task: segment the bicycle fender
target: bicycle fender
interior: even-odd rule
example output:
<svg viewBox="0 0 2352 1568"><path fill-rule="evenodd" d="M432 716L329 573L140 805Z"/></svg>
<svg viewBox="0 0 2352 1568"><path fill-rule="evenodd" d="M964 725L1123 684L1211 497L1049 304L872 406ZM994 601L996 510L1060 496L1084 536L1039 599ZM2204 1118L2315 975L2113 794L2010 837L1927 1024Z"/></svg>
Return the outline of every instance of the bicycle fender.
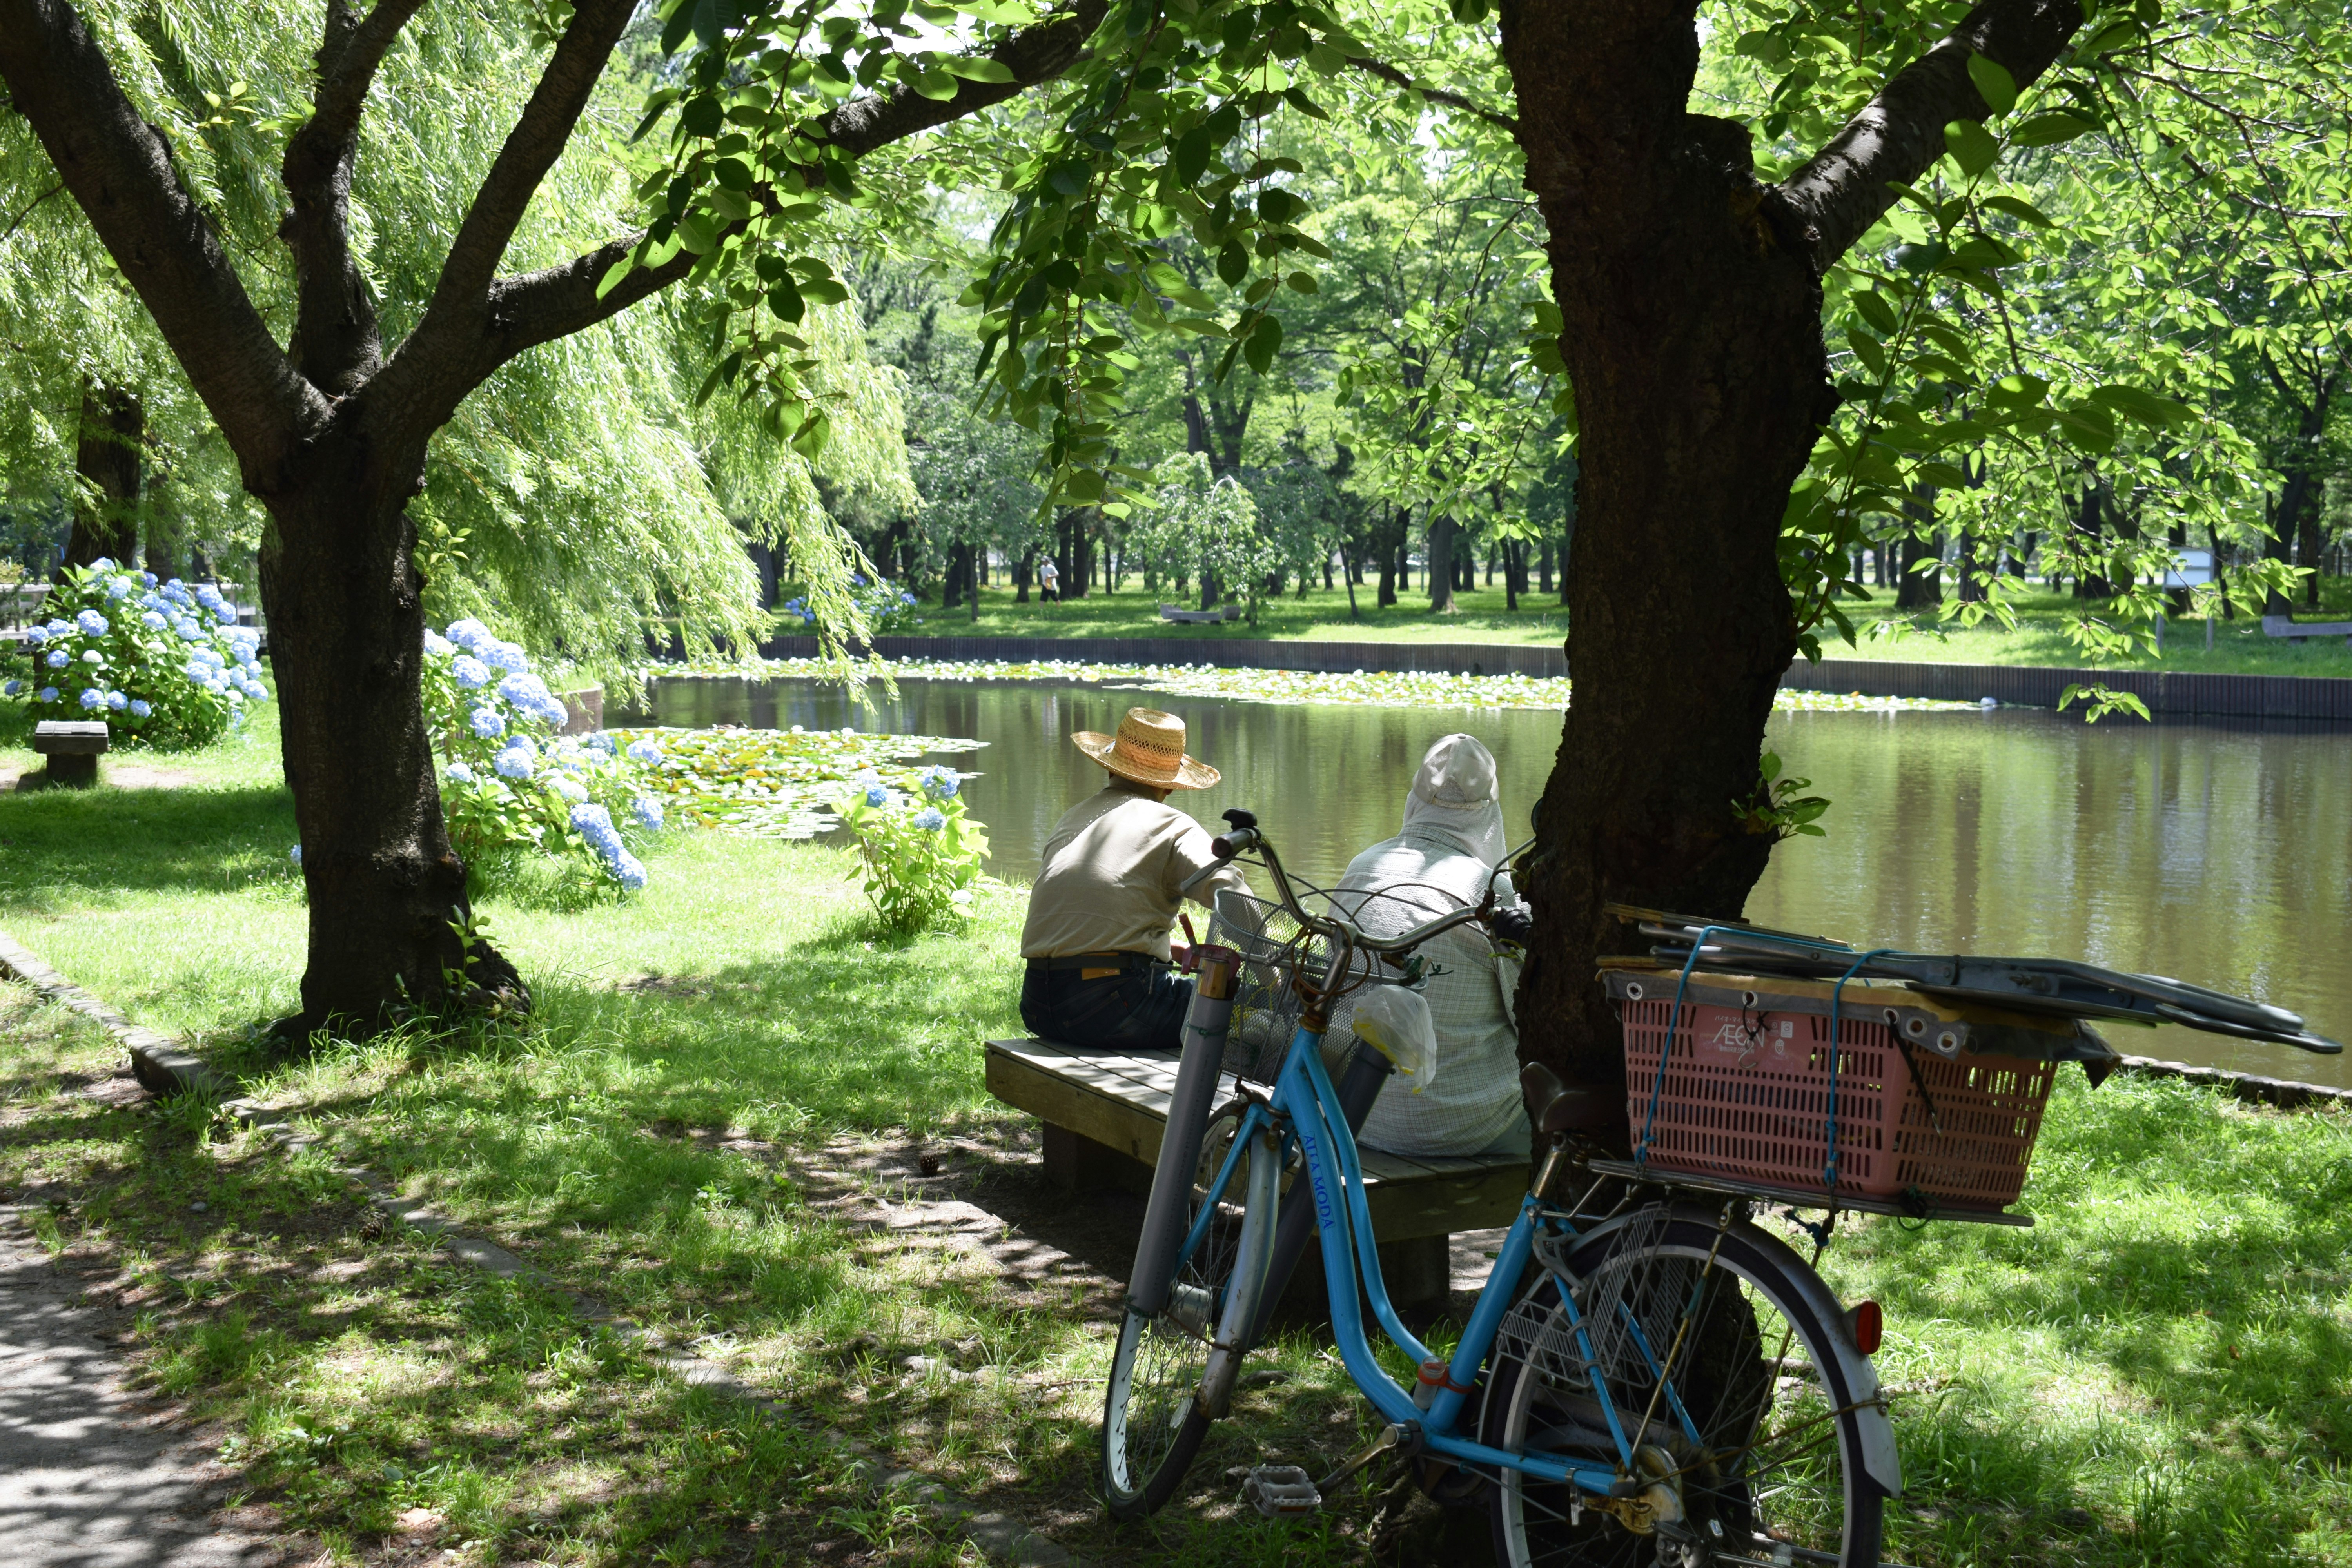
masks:
<svg viewBox="0 0 2352 1568"><path fill-rule="evenodd" d="M1745 1221L1733 1228L1744 1245L1760 1253L1789 1279L1806 1304L1829 1329L1828 1336L1843 1396L1841 1404L1853 1408L1864 1471L1891 1497L1899 1497L1903 1490L1899 1454L1873 1362L1853 1347L1843 1332L1845 1309L1818 1274L1787 1243ZM1709 1230L1717 1228L1718 1211L1693 1203L1672 1205L1671 1218ZM1573 1255L1635 1217L1630 1214L1609 1221L1576 1237L1565 1250Z"/></svg>
<svg viewBox="0 0 2352 1568"><path fill-rule="evenodd" d="M1221 1419L1229 1409L1232 1394L1257 1319L1259 1299L1272 1258L1279 1197L1279 1138L1271 1126L1261 1124L1250 1163L1244 1216L1223 1310L1196 1395L1196 1405L1207 1419Z"/></svg>

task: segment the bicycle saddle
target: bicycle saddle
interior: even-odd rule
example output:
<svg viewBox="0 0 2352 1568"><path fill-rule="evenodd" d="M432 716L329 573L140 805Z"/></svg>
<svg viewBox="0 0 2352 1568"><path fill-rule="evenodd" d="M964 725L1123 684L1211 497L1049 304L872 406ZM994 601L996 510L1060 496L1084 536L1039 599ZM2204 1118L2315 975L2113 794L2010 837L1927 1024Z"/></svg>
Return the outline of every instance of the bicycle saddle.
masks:
<svg viewBox="0 0 2352 1568"><path fill-rule="evenodd" d="M1563 1084L1555 1073L1540 1064L1528 1064L1521 1069L1520 1081L1531 1123L1538 1132L1548 1136L1571 1132L1601 1133L1623 1120L1623 1109L1615 1097Z"/></svg>

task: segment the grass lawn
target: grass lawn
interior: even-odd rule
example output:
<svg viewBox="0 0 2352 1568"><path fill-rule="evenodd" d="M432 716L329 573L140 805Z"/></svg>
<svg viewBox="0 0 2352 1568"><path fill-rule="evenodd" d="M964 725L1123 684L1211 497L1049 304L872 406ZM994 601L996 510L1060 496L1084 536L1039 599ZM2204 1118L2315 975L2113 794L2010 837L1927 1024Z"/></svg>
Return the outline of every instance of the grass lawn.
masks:
<svg viewBox="0 0 2352 1568"><path fill-rule="evenodd" d="M1272 1527L1236 1509L1227 1467L1266 1459L1321 1468L1370 1435L1363 1412L1310 1332L1281 1340L1198 1465L1199 1493L1139 1529L1113 1530L1091 1500L1095 1418L1136 1206L1053 1193L1038 1176L1034 1124L988 1100L979 1043L1013 1031L1019 890L992 890L966 930L897 942L873 931L835 847L688 833L649 856L653 886L631 903L571 913L492 904L490 930L532 982L537 1014L515 1032L335 1044L278 1068L253 1058L247 1030L292 1003L305 915L285 854L290 816L260 731L185 764L200 782L174 789L0 796L0 927L140 1020L202 1041L321 1139L289 1153L186 1110L151 1110L125 1090L105 1037L19 989L0 989L0 1185L98 1298L121 1306L144 1376L217 1422L256 1500L340 1559L394 1562L415 1538L465 1562L937 1563L971 1556L904 1498L861 1490L835 1449L694 1394L543 1292L463 1272L372 1223L336 1163L362 1163L655 1331L1098 1562L1210 1565L1483 1561L1482 1536L1363 1483L1307 1527ZM2035 1229L1852 1225L1826 1265L1840 1292L1881 1300L1909 1494L1893 1508L1888 1556L1916 1564L2352 1563L2352 1123L2337 1112L2276 1114L2172 1083L2113 1081L2095 1093L2070 1073L2053 1102L2026 1201Z"/></svg>
<svg viewBox="0 0 2352 1568"><path fill-rule="evenodd" d="M1556 595L1524 595L1519 612L1507 612L1501 587L1457 594L1457 614L1433 616L1423 589L1386 610L1373 607L1371 587L1357 590L1360 618L1351 618L1345 590L1318 590L1263 605L1260 625L1181 626L1158 619L1155 598L1131 584L1114 595L1097 591L1070 604L1013 603L1011 589L983 588L980 618L926 605L922 624L899 635L1070 637L1146 637L1192 639L1249 638L1559 645L1566 636L1566 615ZM1895 615L1891 589L1847 605L1857 628L1857 647L1831 637L1824 644L1825 658L2080 668L2087 661L2063 630L2082 608L2068 595L2033 592L2018 602L2022 622L2013 632L1990 621L1974 629ZM2125 660L2109 668L2231 673L2352 677L2352 651L2341 639L2294 641L2266 637L2254 618L2215 622L2215 648L2206 651L2202 621L2176 624L2168 630L2164 658ZM2317 613L2297 610L2300 620L2352 620L2352 578L2330 578ZM1883 622L1896 635L1868 635Z"/></svg>

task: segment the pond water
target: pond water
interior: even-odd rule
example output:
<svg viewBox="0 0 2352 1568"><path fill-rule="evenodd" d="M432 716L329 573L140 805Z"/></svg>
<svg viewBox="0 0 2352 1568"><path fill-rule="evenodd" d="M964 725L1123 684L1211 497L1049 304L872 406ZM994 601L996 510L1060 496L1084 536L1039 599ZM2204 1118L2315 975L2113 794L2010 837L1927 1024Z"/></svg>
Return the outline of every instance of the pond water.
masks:
<svg viewBox="0 0 2352 1568"><path fill-rule="evenodd" d="M1759 923L1919 951L2055 956L2175 976L2288 1006L2333 1038L2352 1037L2352 736L2341 729L2103 722L2012 708L1993 711L1784 712L1774 716L1768 743L1832 803L1826 837L1784 844L1744 912ZM1192 752L1223 770L1219 788L1172 798L1211 826L1228 805L1253 808L1292 866L1328 879L1364 845L1394 832L1410 777L1429 742L1456 730L1479 735L1498 758L1508 819L1519 825L1556 761L1561 720L1542 710L1295 706L1213 699L1173 699L1073 683L902 681L899 697L864 713L843 693L808 682L694 679L656 681L646 712L611 721L878 730L981 739L987 749L961 755L972 814L990 826L994 875L1025 880L1053 822L1102 777L1067 740L1076 730L1112 731L1128 705L1164 703L1188 721ZM2352 1085L2352 1061L2169 1028L2112 1030L2118 1049L2318 1082Z"/></svg>

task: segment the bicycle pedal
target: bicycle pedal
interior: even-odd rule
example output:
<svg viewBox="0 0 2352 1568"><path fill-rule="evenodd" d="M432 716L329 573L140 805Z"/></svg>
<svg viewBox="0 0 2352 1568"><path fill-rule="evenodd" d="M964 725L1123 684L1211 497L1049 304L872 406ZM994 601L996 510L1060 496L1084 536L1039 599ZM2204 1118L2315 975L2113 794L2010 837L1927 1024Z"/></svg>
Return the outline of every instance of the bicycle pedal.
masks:
<svg viewBox="0 0 2352 1568"><path fill-rule="evenodd" d="M1242 1488L1243 1498L1263 1516L1273 1519L1302 1518L1319 1512L1324 1500L1307 1471L1297 1466L1263 1466L1251 1468Z"/></svg>

